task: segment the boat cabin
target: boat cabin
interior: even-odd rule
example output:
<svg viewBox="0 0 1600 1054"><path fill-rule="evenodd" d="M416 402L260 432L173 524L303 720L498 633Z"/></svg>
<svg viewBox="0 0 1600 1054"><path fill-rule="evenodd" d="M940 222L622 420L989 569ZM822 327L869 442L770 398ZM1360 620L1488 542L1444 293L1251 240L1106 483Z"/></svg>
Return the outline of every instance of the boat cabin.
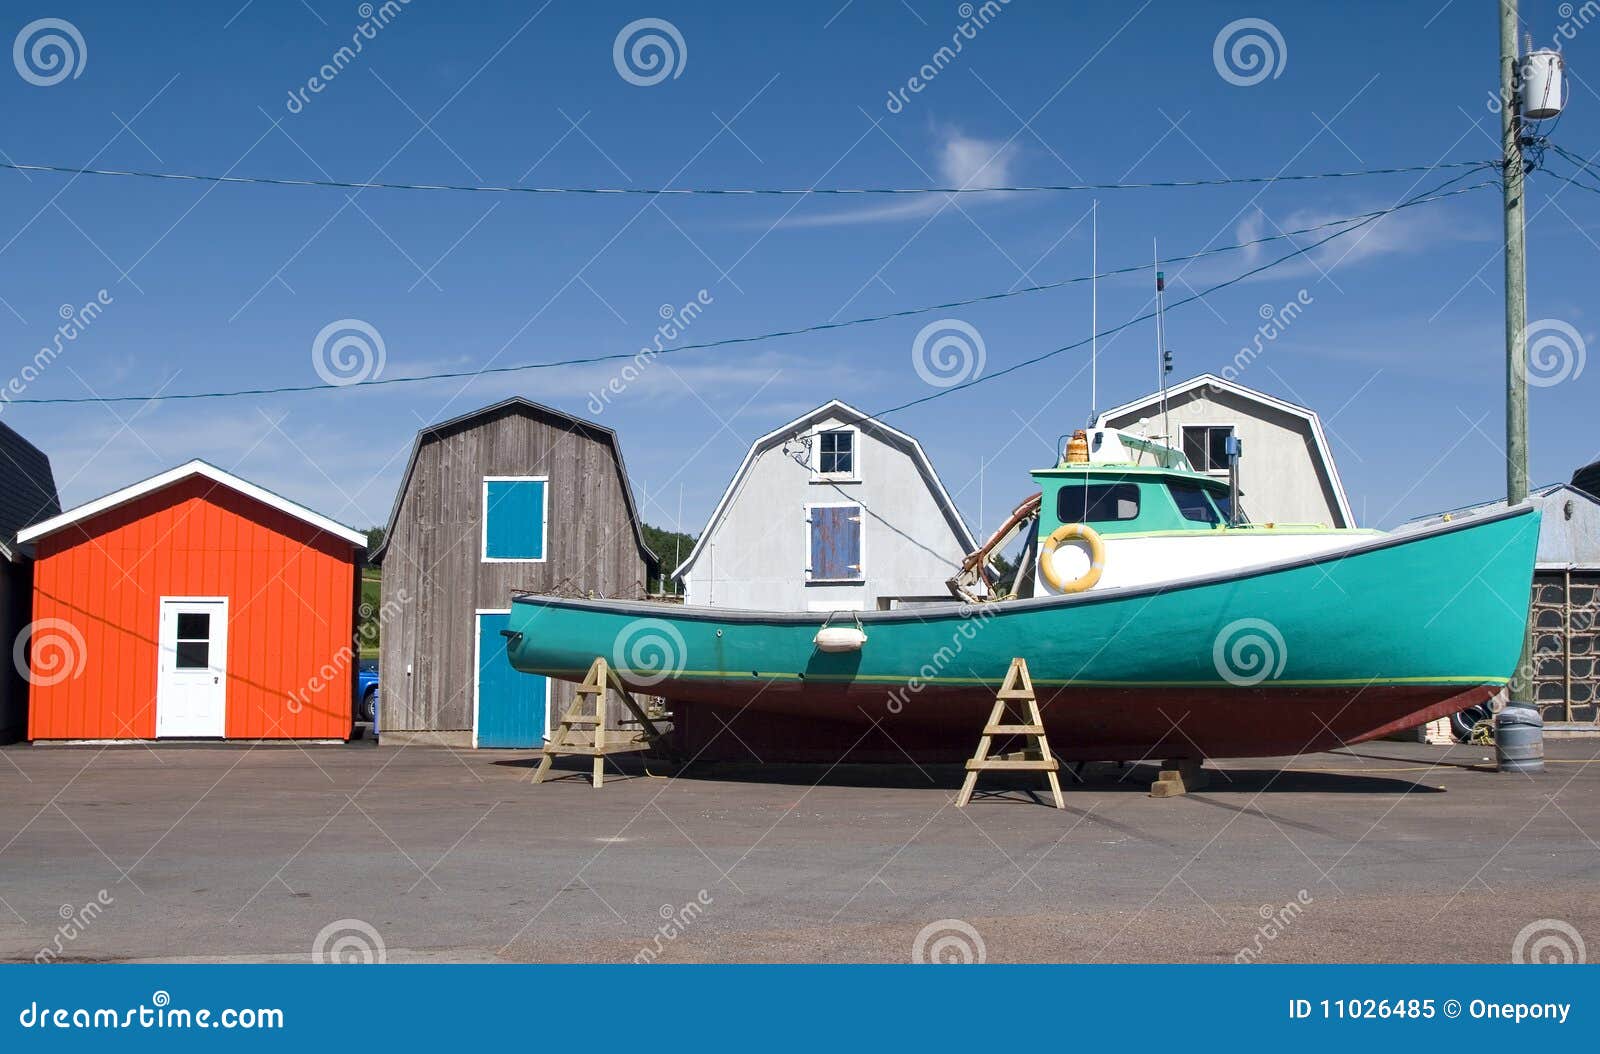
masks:
<svg viewBox="0 0 1600 1054"><path fill-rule="evenodd" d="M1043 596L1163 581L1350 544L1349 532L1316 524L1252 524L1233 512L1231 480L1196 471L1184 454L1152 439L1103 428L1075 434L1060 464L1031 473L1040 488L1038 517L1030 552L1024 558L1034 576L1033 595Z"/></svg>

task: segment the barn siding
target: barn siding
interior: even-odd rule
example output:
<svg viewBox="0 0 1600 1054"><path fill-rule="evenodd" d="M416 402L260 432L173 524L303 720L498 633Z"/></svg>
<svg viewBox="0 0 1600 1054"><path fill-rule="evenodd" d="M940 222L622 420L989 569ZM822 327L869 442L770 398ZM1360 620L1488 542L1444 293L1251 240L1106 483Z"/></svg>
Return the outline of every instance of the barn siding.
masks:
<svg viewBox="0 0 1600 1054"><path fill-rule="evenodd" d="M519 403L437 434L423 433L383 556L383 606L386 613L380 658L381 730L471 733L476 611L509 608L512 589L631 597L642 594L647 570L636 537L618 457L608 435L578 427L559 416ZM549 477L548 526L545 560L527 563L482 562L482 480L485 476L543 475ZM551 709L559 714L573 699L573 686L557 682L551 692Z"/></svg>
<svg viewBox="0 0 1600 1054"><path fill-rule="evenodd" d="M32 618L66 620L83 636L83 672L53 685L34 684L28 725L30 739L154 738L155 730L160 601L161 596L229 596L226 735L230 738L348 738L351 725L353 663L341 658L353 638L356 555L351 543L204 478L189 478L38 540ZM339 673L324 681L319 672L330 663Z"/></svg>

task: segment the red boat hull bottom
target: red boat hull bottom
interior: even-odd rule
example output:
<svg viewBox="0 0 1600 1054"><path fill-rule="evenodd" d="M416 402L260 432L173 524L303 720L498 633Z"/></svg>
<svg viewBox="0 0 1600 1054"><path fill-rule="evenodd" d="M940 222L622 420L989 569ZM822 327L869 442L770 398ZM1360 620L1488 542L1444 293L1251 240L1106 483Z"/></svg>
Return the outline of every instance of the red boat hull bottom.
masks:
<svg viewBox="0 0 1600 1054"><path fill-rule="evenodd" d="M1039 688L1040 704L1052 750L1064 760L1127 761L1189 757L1264 757L1316 752L1389 735L1485 701L1501 689L1493 685L1375 685L1342 687L1175 688ZM972 756L994 701L989 691L957 690L895 696L883 689L768 686L695 685L691 694L671 697L674 729L668 745L680 757L696 760L829 763L957 762ZM996 749L1016 749L1000 742Z"/></svg>

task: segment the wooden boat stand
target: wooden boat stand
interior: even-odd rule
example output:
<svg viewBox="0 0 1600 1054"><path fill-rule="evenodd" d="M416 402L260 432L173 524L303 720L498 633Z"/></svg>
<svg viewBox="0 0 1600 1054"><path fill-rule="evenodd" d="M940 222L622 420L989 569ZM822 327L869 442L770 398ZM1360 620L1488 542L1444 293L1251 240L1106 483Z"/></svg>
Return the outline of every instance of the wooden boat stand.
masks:
<svg viewBox="0 0 1600 1054"><path fill-rule="evenodd" d="M1050 749L1026 662L1019 656L1013 660L999 691L990 717L980 738L976 752L966 763L966 776L956 802L958 808L966 806L971 800L979 773L986 771L1045 771L1056 809L1066 809L1058 777L1059 763ZM1021 735L1027 739L1029 745L1018 756L990 757L995 736ZM1009 711L1014 702L1024 712L1014 721Z"/></svg>
<svg viewBox="0 0 1600 1054"><path fill-rule="evenodd" d="M664 734L626 688L616 672L603 657L596 657L576 692L576 696L559 723L556 732L545 745L542 759L531 782L536 784L544 781L558 755L592 756L593 760L592 782L595 789L603 786L605 757L612 754L649 750ZM610 694L613 690L642 726L639 730L617 728L610 724ZM585 713L587 699L593 697L593 713Z"/></svg>

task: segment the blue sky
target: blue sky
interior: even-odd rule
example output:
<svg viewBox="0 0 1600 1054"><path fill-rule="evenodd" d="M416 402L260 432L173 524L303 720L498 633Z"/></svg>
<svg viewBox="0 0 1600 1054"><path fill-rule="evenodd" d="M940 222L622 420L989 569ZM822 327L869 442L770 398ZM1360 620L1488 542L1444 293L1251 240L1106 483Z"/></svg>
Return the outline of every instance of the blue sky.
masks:
<svg viewBox="0 0 1600 1054"><path fill-rule="evenodd" d="M4 41L43 17L70 21L84 41L75 76L40 87L8 67L0 77L0 151L8 161L334 180L614 186L913 186L1144 181L1375 168L1495 157L1496 14L1490 2L1241 5L1233 3L1004 4L921 92L889 102L964 22L957 4L940 2L451 4L410 0L320 92L289 102L364 22L356 3L298 0L147 5L56 1L5 4ZM681 340L698 342L887 312L1089 273L1089 194L892 198L547 197L231 186L0 172L0 375L13 376L55 337L62 306L111 301L25 393L35 398L319 383L312 343L330 322L360 319L384 340L383 377L635 350L654 340L662 306L709 300ZM1497 189L1411 210L1168 316L1178 378L1224 367L1255 335L1262 311L1306 294L1310 306L1238 379L1321 411L1358 518L1377 527L1502 491L1503 332ZM584 416L615 365L457 381L216 402L4 407L0 417L51 453L66 502L75 503L198 455L358 526L383 522L416 428L517 392ZM986 373L1089 335L1089 289L1079 286L944 312L658 360L597 416L619 432L647 520L698 529L753 438L830 397L877 411L935 391L913 368L913 343L925 324L952 314L983 336ZM1030 487L1026 474L1090 411L1086 353L1075 352L886 418L921 439L976 532L990 528ZM1172 256L1390 206L1454 172L1308 183L1099 193L1101 268L1147 262L1153 237ZM1591 291L1600 197L1541 174L1529 187L1529 318L1562 321L1587 347L1596 337ZM1594 379L1572 362L1565 382L1532 389L1532 478L1556 481L1596 455ZM1600 28L1566 16L1572 99L1554 140L1587 157L1600 147ZM672 78L641 86L619 75L612 48L623 26L643 17L669 21L683 41ZM1253 16L1277 29L1276 76L1243 86L1220 75L1212 48L1225 25ZM1153 379L1154 333L1145 323L1101 344L1101 405L1143 395ZM1281 254L1280 243L1168 269L1175 299ZM1102 330L1148 309L1150 276L1100 283ZM1565 19L1554 2L1522 5L1536 43L1550 43Z"/></svg>

